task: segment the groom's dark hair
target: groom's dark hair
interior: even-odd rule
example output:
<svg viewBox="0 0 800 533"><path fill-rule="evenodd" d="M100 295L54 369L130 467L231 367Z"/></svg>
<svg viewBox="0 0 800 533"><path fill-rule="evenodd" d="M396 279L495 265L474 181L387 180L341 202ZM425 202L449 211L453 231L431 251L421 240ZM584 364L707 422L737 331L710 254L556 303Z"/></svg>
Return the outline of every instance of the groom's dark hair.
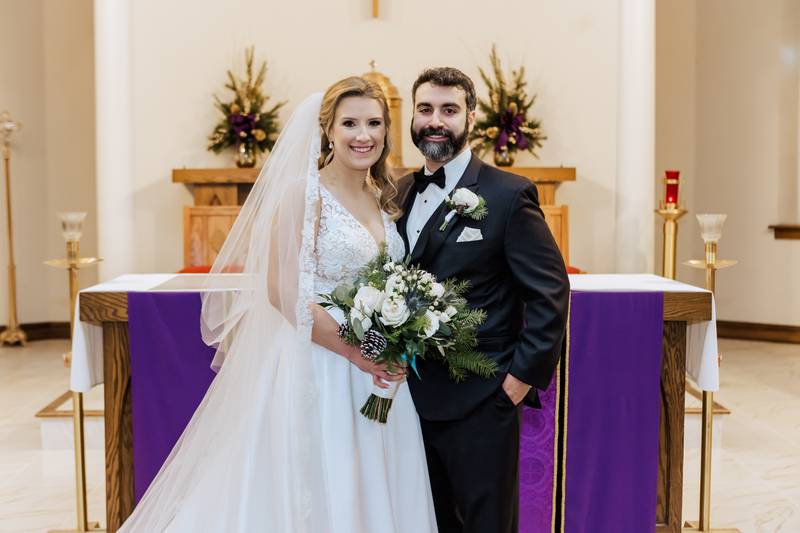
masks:
<svg viewBox="0 0 800 533"><path fill-rule="evenodd" d="M467 112L472 111L476 109L476 94L474 85L471 79L458 69L450 67L438 67L424 70L417 78L413 85L412 92L412 101L416 102L416 92L419 86L425 83L430 83L437 86L446 87L458 87L464 90L466 97Z"/></svg>

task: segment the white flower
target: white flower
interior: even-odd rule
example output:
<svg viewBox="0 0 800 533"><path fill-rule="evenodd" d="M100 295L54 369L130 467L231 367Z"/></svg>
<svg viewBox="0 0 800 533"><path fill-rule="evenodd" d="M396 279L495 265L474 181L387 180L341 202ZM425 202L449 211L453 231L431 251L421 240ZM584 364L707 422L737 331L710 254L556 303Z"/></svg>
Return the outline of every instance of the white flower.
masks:
<svg viewBox="0 0 800 533"><path fill-rule="evenodd" d="M371 286L361 286L354 297L354 308L358 309L366 316L371 315L381 307L385 296L383 292Z"/></svg>
<svg viewBox="0 0 800 533"><path fill-rule="evenodd" d="M380 319L382 323L388 326L398 326L404 323L410 316L410 312L403 298L386 298L383 302L380 312L381 316Z"/></svg>
<svg viewBox="0 0 800 533"><path fill-rule="evenodd" d="M464 208L464 213L469 213L475 209L480 204L480 197L468 189L464 188L459 188L452 194L451 201L456 205Z"/></svg>
<svg viewBox="0 0 800 533"><path fill-rule="evenodd" d="M439 318L435 312L428 310L430 311L426 311L425 317L427 322L424 331L425 337L428 338L434 335L438 331L439 327Z"/></svg>
<svg viewBox="0 0 800 533"><path fill-rule="evenodd" d="M430 293L435 298L439 298L443 296L445 291L444 287L441 283L435 282L431 284Z"/></svg>
<svg viewBox="0 0 800 533"><path fill-rule="evenodd" d="M424 272L421 276L421 282L426 283L432 283L434 280L433 275L428 272Z"/></svg>
<svg viewBox="0 0 800 533"><path fill-rule="evenodd" d="M451 317L445 312L441 311L436 311L435 313L436 313L438 318L441 323L448 323L451 319Z"/></svg>
<svg viewBox="0 0 800 533"><path fill-rule="evenodd" d="M386 296L394 294L398 292L401 285L404 285L401 276L398 274L392 274L387 278L386 283L384 289Z"/></svg>
<svg viewBox="0 0 800 533"><path fill-rule="evenodd" d="M394 270L395 266L393 262L390 261L390 262L385 263L383 267L384 271L389 272L393 270Z"/></svg>
<svg viewBox="0 0 800 533"><path fill-rule="evenodd" d="M361 323L363 331L367 332L366 331L370 329L372 325L372 321L369 317L364 315L360 310L354 307L350 312L351 321L357 321Z"/></svg>
<svg viewBox="0 0 800 533"><path fill-rule="evenodd" d="M450 319L457 314L457 310L454 306L450 305L444 311L444 315L445 313L448 317Z"/></svg>

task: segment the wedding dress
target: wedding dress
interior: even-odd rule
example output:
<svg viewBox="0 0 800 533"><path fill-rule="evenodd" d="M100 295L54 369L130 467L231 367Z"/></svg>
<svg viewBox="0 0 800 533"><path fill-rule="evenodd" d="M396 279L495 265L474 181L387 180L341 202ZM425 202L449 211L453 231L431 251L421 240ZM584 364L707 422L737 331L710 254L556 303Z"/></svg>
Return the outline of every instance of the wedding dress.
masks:
<svg viewBox="0 0 800 533"><path fill-rule="evenodd" d="M214 277L203 297L203 338L219 346L215 365L221 369L179 441L121 532L431 533L437 530L419 421L406 383L399 387L386 425L366 419L358 411L372 390L372 378L343 357L309 341L311 324L307 303L349 279L378 252L378 244L364 226L319 183L316 162L319 153L318 114L322 96L316 94L300 104L284 130L215 263L212 272L238 272ZM394 260L404 257L404 244L391 219L382 212L387 249ZM231 275L240 280L238 291L222 290L213 283L230 284ZM341 323L342 313L334 308L331 315Z"/></svg>

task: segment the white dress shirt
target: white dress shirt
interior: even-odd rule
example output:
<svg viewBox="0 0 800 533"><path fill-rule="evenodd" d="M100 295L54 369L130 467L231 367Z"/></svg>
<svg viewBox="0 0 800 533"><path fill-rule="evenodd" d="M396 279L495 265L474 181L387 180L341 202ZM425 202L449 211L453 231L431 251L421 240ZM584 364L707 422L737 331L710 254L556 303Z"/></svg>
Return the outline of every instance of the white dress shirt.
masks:
<svg viewBox="0 0 800 533"><path fill-rule="evenodd" d="M406 228L407 237L410 248L408 251L409 255L413 250L424 226L439 206L458 184L471 159L472 153L468 147L444 166L445 178L445 185L444 190L435 184L430 184L421 194L417 192L407 219ZM426 166L424 171L427 176L433 174Z"/></svg>

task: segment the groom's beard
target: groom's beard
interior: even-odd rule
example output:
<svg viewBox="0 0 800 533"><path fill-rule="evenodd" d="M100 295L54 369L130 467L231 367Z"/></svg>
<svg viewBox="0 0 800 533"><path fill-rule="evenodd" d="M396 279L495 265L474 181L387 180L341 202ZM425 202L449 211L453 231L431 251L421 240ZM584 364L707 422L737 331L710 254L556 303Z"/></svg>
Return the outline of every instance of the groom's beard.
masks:
<svg viewBox="0 0 800 533"><path fill-rule="evenodd" d="M412 141L427 159L438 162L448 160L461 151L467 142L468 130L466 123L463 131L457 136L451 131L445 128L438 128L426 127L416 133L412 123L411 131ZM447 137L447 141L439 142L426 141L424 137L431 135L442 135Z"/></svg>

